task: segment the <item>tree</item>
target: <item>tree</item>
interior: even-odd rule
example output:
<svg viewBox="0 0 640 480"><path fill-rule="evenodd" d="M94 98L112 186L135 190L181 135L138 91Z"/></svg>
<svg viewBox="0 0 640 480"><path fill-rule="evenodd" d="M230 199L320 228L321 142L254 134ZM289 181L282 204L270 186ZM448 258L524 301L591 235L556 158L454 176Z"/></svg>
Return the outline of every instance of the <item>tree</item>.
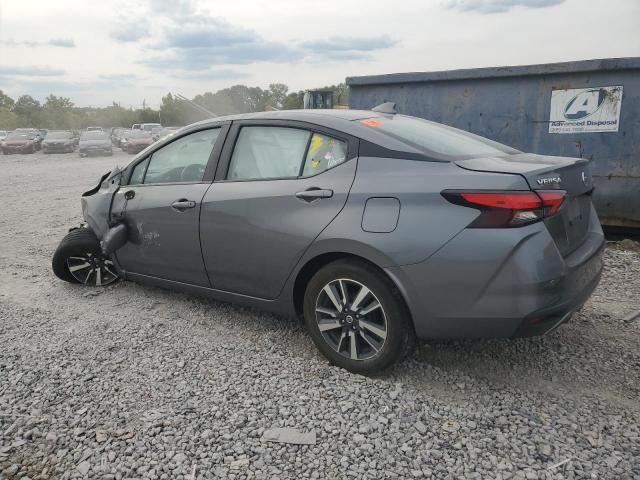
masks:
<svg viewBox="0 0 640 480"><path fill-rule="evenodd" d="M285 99L287 98L288 86L284 84L280 83L274 83L269 85L268 92L267 90L268 101L271 106L281 109L283 106Z"/></svg>
<svg viewBox="0 0 640 480"><path fill-rule="evenodd" d="M215 94L211 92L205 92L204 94L196 95L193 100L197 104L201 105L210 111L217 115L224 115L236 113L239 113L228 90L227 89L217 91Z"/></svg>
<svg viewBox="0 0 640 480"><path fill-rule="evenodd" d="M178 99L169 93L162 97L160 108L156 110L148 107L145 99L142 104L142 108L124 108L115 102L106 107L77 107L69 98L52 94L48 95L43 104L29 95L22 95L15 101L0 90L0 129L10 129L21 127L60 129L78 129L93 125L105 127L129 127L134 123L159 122L165 125L185 125L209 117L187 102ZM294 109L303 108L304 91L290 92L288 86L282 83L271 83L267 89L239 84L213 92L207 92L194 96L193 101L217 115L223 115L263 111L270 107L282 109ZM343 84L328 87L335 91L335 104L348 104L348 88Z"/></svg>
<svg viewBox="0 0 640 480"><path fill-rule="evenodd" d="M302 109L303 105L304 91L299 91L297 92L292 92L288 94L285 98L282 103L282 109L288 110L293 109Z"/></svg>
<svg viewBox="0 0 640 480"><path fill-rule="evenodd" d="M171 125L177 126L184 125L200 120L204 119L204 115L194 107L183 101L172 96L169 92L166 96L162 97L162 101L159 114L160 114L161 123L168 126Z"/></svg>
<svg viewBox="0 0 640 480"><path fill-rule="evenodd" d="M14 108L15 102L12 98L7 95L1 90L0 91L0 111L10 111Z"/></svg>
<svg viewBox="0 0 640 480"><path fill-rule="evenodd" d="M64 97L58 97L52 94L50 94L46 99L44 104L44 108L56 111L70 110L74 107L74 103L68 98Z"/></svg>
<svg viewBox="0 0 640 480"><path fill-rule="evenodd" d="M14 112L19 115L23 115L28 116L32 115L36 112L41 108L40 102L34 99L29 95L21 95L15 103Z"/></svg>

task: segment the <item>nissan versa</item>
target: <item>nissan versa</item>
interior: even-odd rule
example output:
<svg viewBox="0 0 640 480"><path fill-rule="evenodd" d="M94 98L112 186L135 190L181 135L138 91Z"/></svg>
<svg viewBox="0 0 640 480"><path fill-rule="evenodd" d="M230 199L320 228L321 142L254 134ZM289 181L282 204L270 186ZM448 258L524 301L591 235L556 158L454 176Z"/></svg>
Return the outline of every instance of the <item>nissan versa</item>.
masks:
<svg viewBox="0 0 640 480"><path fill-rule="evenodd" d="M506 337L545 334L564 322L585 302L598 283L602 267L603 234L591 201L592 183L586 160L529 154L447 126L395 113L394 104L385 104L371 111L340 110L280 111L217 118L192 125L142 151L125 169L108 172L96 187L81 196L85 226L69 231L53 256L53 271L63 280L94 286L107 285L120 278L182 290L303 318L314 343L331 362L352 371L367 374L383 370L409 352L415 338Z"/></svg>

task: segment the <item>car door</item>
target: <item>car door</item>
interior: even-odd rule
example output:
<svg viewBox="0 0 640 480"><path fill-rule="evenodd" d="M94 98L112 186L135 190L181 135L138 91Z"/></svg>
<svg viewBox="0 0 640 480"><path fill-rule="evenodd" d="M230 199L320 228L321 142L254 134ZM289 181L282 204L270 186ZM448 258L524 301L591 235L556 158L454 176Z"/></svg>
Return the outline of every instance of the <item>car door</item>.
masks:
<svg viewBox="0 0 640 480"><path fill-rule="evenodd" d="M344 206L355 175L358 141L339 133L295 122L266 122L244 121L234 122L224 149L214 184L206 193L202 203L200 232L204 262L213 288L220 290L267 299L277 298L288 276L304 252Z"/></svg>
<svg viewBox="0 0 640 480"><path fill-rule="evenodd" d="M112 217L123 216L128 229L129 240L115 255L122 268L129 273L139 274L202 286L210 285L203 263L200 246L199 221L202 197L210 186L222 143L228 126L203 129L181 136L160 148L130 168L129 184L119 190L113 203Z"/></svg>

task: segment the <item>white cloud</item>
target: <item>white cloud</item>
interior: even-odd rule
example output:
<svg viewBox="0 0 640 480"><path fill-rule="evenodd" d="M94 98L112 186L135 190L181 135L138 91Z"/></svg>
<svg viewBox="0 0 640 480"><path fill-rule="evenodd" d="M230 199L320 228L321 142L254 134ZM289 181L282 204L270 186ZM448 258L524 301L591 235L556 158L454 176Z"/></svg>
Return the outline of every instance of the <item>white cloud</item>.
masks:
<svg viewBox="0 0 640 480"><path fill-rule="evenodd" d="M239 83L264 87L273 82L284 82L293 90L336 84L348 76L503 65L517 65L593 58L640 56L640 29L636 28L640 12L639 0L611 0L613 6L602 9L597 3L580 0L413 0L363 3L355 0L310 0L303 5L297 0L248 0L215 3L208 0L104 0L88 4L80 0L57 0L53 2L23 0L3 3L0 43L2 86L12 97L35 92L35 84L24 80L30 76L39 81L36 94L59 89L78 104L108 105L113 101L135 106L145 98L150 105L157 105L162 95L172 90L189 96ZM567 25L579 25L582 32L597 32L596 38L565 40Z"/></svg>
<svg viewBox="0 0 640 480"><path fill-rule="evenodd" d="M516 7L535 8L544 8L559 5L566 0L448 0L443 4L449 8L458 10L486 14L506 12Z"/></svg>

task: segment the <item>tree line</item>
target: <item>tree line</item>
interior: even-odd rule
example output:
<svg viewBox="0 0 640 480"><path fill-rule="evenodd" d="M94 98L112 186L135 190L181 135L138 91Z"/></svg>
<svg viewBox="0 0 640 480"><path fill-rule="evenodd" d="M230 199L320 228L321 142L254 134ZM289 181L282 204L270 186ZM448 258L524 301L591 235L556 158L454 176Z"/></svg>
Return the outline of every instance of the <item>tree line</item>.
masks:
<svg viewBox="0 0 640 480"><path fill-rule="evenodd" d="M11 129L28 127L52 129L80 129L95 125L104 127L129 126L135 123L161 123L167 126L181 126L208 118L208 115L187 102L169 93L163 97L159 109L151 109L143 102L142 108L126 108L115 102L106 107L77 107L70 98L49 94L43 103L26 94L14 100L0 89L0 129ZM197 95L190 100L218 116L239 113L245 113L275 109L296 109L303 108L304 91L290 92L287 86L281 83L273 83L267 89L238 85ZM333 90L337 103L348 104L348 90L344 84L323 87Z"/></svg>

